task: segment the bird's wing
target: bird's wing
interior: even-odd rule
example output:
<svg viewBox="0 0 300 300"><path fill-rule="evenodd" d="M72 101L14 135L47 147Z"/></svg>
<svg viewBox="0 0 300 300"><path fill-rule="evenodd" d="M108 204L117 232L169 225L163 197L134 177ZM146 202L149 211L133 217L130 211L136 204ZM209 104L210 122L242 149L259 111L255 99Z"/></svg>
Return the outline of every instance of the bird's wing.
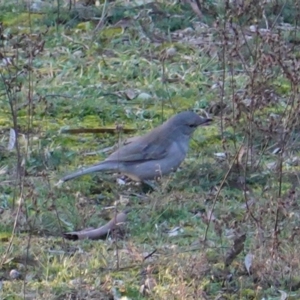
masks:
<svg viewBox="0 0 300 300"><path fill-rule="evenodd" d="M161 138L161 134L158 138L152 138L147 135L138 138L134 139L129 143L122 147L110 155L106 160L116 160L124 162L142 161L149 160L156 160L164 158L168 152L171 142L168 138L162 137Z"/></svg>

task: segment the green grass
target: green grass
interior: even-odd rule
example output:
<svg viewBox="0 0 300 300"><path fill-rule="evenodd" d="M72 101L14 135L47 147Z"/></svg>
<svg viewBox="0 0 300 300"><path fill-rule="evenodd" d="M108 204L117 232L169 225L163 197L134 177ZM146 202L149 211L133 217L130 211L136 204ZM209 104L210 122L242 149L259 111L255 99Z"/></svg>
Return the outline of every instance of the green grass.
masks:
<svg viewBox="0 0 300 300"><path fill-rule="evenodd" d="M298 71L293 63L299 52L298 45L285 44L299 34L296 26L280 35L275 26L270 36L252 34L253 38L245 42L244 37L255 16L232 8L225 13L223 4L203 3L203 26L188 5L157 2L156 8L124 7L122 2L109 3L109 14L100 31L93 31L102 15L102 6L93 8L94 18L83 19L79 11L69 12L65 6L57 10L57 2L38 13L25 12L23 0L16 5L0 2L3 37L0 41L0 54L15 63L0 66L0 221L0 251L2 266L0 273L3 285L0 291L0 299L122 299L215 299L280 299L279 290L285 291L291 299L298 299L299 292L298 223L300 209L298 201L298 129L299 93L293 82L297 82ZM109 174L91 174L66 183L59 189L55 184L63 175L73 170L103 160L107 154L100 151L126 138L126 134L69 134L61 132L67 128L114 128L118 123L135 130L135 136L147 132L175 113L187 109L209 112L215 119L212 125L195 131L188 156L177 172L162 179L152 193L145 194L137 185L116 185L116 176ZM96 241L85 240L72 242L62 238L62 233L105 224L119 211L131 208L126 226L108 239ZM10 103L16 113L19 149L23 172L19 183L17 179L17 150L8 151L9 129L14 126ZM233 244L241 234L247 234L243 252L234 254L233 262L225 267L225 259L234 251ZM239 40L228 23L224 34L223 21L231 16L235 21L242 16L243 24L236 24ZM289 1L280 16L293 26ZM266 18L273 23L279 11L266 6ZM249 276L244 261L247 254L254 254ZM21 273L20 278L12 279L9 274L14 269ZM272 153L277 146L284 150L283 155ZM120 20L126 23L126 29L114 24ZM18 207L22 199L22 205L14 228ZM263 17L257 24L265 24Z"/></svg>

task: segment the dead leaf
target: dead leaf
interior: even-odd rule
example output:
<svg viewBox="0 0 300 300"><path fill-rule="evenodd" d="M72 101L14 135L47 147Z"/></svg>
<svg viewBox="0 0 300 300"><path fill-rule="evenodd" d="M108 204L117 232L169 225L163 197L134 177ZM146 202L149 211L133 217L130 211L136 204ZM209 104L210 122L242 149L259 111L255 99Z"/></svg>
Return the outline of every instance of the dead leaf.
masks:
<svg viewBox="0 0 300 300"><path fill-rule="evenodd" d="M15 145L16 139L16 134L15 130L11 128L10 130L9 141L7 149L8 151L12 151Z"/></svg>
<svg viewBox="0 0 300 300"><path fill-rule="evenodd" d="M281 295L280 300L286 300L288 298L288 294L286 292L282 290L277 290L279 291Z"/></svg>
<svg viewBox="0 0 300 300"><path fill-rule="evenodd" d="M125 96L127 100L131 100L137 97L137 93L138 94L135 90L131 89L128 89L124 91L124 96Z"/></svg>
<svg viewBox="0 0 300 300"><path fill-rule="evenodd" d="M140 293L143 295L149 295L154 289L157 285L156 280L154 278L148 277L145 281L143 285L141 285L140 289Z"/></svg>
<svg viewBox="0 0 300 300"><path fill-rule="evenodd" d="M170 230L169 229L168 236L170 237L177 236L178 234L183 232L183 229L180 227L176 227L174 228Z"/></svg>
<svg viewBox="0 0 300 300"><path fill-rule="evenodd" d="M250 275L250 268L251 268L254 255L250 253L249 253L245 256L244 263L246 268L249 275Z"/></svg>
<svg viewBox="0 0 300 300"><path fill-rule="evenodd" d="M243 145L239 150L239 152L237 158L237 162L241 167L242 165L242 161L243 157L246 152L245 148Z"/></svg>

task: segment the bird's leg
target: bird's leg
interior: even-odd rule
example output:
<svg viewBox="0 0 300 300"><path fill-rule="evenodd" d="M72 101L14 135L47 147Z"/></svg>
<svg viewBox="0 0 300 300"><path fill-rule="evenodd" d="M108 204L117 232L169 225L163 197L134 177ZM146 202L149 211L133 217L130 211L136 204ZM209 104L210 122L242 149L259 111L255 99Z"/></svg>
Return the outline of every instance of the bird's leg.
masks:
<svg viewBox="0 0 300 300"><path fill-rule="evenodd" d="M142 192L146 194L149 193L154 192L152 191L158 190L158 185L154 182L149 180L145 180L141 182L141 186Z"/></svg>

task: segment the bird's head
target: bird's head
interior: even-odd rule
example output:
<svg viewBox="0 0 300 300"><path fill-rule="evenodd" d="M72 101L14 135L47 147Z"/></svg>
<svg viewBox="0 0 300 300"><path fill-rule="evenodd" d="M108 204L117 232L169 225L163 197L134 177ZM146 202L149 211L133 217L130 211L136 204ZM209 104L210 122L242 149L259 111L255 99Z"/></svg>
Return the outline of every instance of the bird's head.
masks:
<svg viewBox="0 0 300 300"><path fill-rule="evenodd" d="M190 111L184 111L174 116L167 121L168 122L170 127L174 129L176 128L175 133L186 135L190 136L197 128L199 126L204 126L209 124L212 120L212 119L199 116L199 115L194 112Z"/></svg>

